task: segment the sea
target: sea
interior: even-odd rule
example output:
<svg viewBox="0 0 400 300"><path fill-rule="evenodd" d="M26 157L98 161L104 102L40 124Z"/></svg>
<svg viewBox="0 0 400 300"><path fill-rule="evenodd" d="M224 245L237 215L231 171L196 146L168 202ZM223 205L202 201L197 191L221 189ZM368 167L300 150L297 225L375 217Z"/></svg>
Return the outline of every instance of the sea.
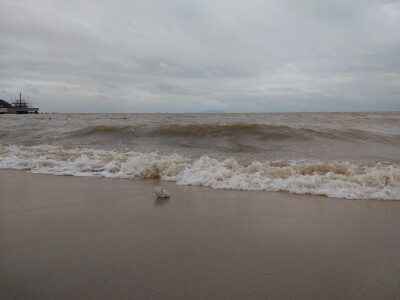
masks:
<svg viewBox="0 0 400 300"><path fill-rule="evenodd" d="M400 200L400 112L380 112L376 113L283 113L195 114L72 114L0 115L0 168L26 170L35 173L61 175L135 179L157 178L181 185L201 186L218 189L257 191L279 191L297 194L323 195L336 198L357 199Z"/></svg>

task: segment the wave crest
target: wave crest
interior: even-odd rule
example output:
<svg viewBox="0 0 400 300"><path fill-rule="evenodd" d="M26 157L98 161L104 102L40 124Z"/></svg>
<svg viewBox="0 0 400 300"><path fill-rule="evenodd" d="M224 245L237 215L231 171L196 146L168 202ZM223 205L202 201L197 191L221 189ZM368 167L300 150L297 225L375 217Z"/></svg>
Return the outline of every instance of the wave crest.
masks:
<svg viewBox="0 0 400 300"><path fill-rule="evenodd" d="M293 127L282 125L252 124L239 123L231 124L165 124L157 126L149 125L100 125L90 126L77 130L68 133L67 136L75 138L105 137L114 138L142 137L143 138L180 138L185 139L189 138L196 139L215 137L223 139L256 137L260 140L268 141L273 140L309 140L315 138L321 138L333 140L347 141L351 143L358 142L384 143L390 145L400 145L400 135L377 133L356 129L311 128L303 127Z"/></svg>

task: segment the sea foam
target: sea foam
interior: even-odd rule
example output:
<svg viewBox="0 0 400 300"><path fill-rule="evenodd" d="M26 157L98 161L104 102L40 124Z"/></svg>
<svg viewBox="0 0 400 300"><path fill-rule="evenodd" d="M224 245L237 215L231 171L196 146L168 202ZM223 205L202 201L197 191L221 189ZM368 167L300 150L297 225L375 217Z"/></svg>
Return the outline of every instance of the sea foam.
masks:
<svg viewBox="0 0 400 300"><path fill-rule="evenodd" d="M364 165L360 163L342 162L297 161L285 162L262 162L242 163L232 158L220 160L206 156L198 157L188 157L176 154L148 153L130 151L124 152L100 150L85 148L47 145L33 146L0 146L0 168L6 168L28 170L34 173L81 176L97 176L117 178L160 178L167 181L174 181L180 185L206 186L217 189L249 190L268 191L286 191L291 193L321 195L338 198L355 199L367 199L400 200L400 168L399 164L379 163Z"/></svg>

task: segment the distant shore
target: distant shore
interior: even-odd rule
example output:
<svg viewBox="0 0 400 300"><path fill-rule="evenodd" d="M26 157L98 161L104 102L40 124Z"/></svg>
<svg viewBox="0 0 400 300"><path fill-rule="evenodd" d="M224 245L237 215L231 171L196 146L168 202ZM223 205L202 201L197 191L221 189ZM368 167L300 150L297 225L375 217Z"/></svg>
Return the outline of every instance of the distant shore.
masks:
<svg viewBox="0 0 400 300"><path fill-rule="evenodd" d="M42 175L10 170L0 170L0 246L0 299L54 299L58 298L81 299L142 298L193 299L199 298L238 299L262 298L277 299L297 298L308 299L395 299L400 293L400 201L344 200L324 197L267 192L243 192L184 186L157 180L132 180ZM152 188L163 185L171 194L171 199L157 199Z"/></svg>

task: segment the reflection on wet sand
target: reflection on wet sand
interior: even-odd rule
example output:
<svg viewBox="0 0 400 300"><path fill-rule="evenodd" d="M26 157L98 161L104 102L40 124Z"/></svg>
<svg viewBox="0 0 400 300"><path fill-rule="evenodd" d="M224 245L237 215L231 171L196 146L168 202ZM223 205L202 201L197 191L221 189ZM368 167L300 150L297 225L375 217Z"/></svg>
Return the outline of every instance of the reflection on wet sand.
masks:
<svg viewBox="0 0 400 300"><path fill-rule="evenodd" d="M169 199L170 198L157 198L154 203L154 207L159 207L164 205L168 203Z"/></svg>

